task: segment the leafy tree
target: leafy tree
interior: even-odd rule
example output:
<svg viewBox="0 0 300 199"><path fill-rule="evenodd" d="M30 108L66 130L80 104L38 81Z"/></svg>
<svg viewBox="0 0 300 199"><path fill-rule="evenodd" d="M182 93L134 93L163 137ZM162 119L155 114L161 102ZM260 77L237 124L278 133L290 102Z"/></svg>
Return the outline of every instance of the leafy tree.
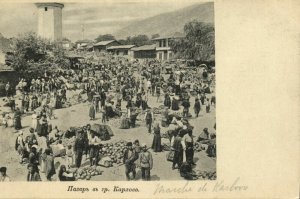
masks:
<svg viewBox="0 0 300 199"><path fill-rule="evenodd" d="M71 40L65 37L61 40L64 41L71 42Z"/></svg>
<svg viewBox="0 0 300 199"><path fill-rule="evenodd" d="M23 35L20 35L16 40L13 46L12 50L14 54L11 58L12 66L16 71L25 71L31 62L36 62L41 60L45 58L45 53L47 46L45 41L37 37L35 33L30 32Z"/></svg>
<svg viewBox="0 0 300 199"><path fill-rule="evenodd" d="M51 68L58 66L62 68L68 68L70 64L69 63L68 59L65 58L65 53L60 42L51 42L47 40L39 38L35 33L29 32L19 36L15 41L13 47L13 54L10 58L11 64L15 71L19 73L24 76L29 73L33 75L38 74L42 71L44 71L43 66L47 70L51 70Z"/></svg>
<svg viewBox="0 0 300 199"><path fill-rule="evenodd" d="M176 57L180 58L200 60L201 61L205 61L210 60L211 56L215 54L215 44L214 27L210 24L208 24L194 20L194 21L187 23L184 27L184 31L186 35L184 38L176 39L170 42L170 46L171 46L174 52Z"/></svg>
<svg viewBox="0 0 300 199"><path fill-rule="evenodd" d="M145 45L152 44L152 43L151 39L150 41L147 35L136 35L138 36L128 37L127 36L127 40L129 44L134 44L132 45L140 46Z"/></svg>
<svg viewBox="0 0 300 199"><path fill-rule="evenodd" d="M47 61L60 67L61 68L65 68L63 69L69 68L71 64L70 63L68 59L66 59L65 52L65 51L62 47L61 43L57 42L53 42L51 46L51 50L52 51L48 52Z"/></svg>
<svg viewBox="0 0 300 199"><path fill-rule="evenodd" d="M118 42L122 45L128 45L129 44L128 40L120 39L122 40L118 40Z"/></svg>
<svg viewBox="0 0 300 199"><path fill-rule="evenodd" d="M97 42L105 41L110 40L115 40L115 37L113 35L109 34L103 34L105 35L100 35L94 40Z"/></svg>
<svg viewBox="0 0 300 199"><path fill-rule="evenodd" d="M154 39L160 37L160 35L158 34L153 34L151 37L151 39Z"/></svg>

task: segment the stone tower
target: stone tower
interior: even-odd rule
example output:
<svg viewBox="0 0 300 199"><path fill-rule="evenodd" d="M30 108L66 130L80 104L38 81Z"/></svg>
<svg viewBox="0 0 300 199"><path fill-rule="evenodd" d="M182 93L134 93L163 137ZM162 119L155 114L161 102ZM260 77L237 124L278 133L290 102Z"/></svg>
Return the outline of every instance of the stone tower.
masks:
<svg viewBox="0 0 300 199"><path fill-rule="evenodd" d="M64 6L64 4L58 3L35 3L38 9L38 34L40 37L48 39L52 41L57 40L61 40L62 38L62 9Z"/></svg>

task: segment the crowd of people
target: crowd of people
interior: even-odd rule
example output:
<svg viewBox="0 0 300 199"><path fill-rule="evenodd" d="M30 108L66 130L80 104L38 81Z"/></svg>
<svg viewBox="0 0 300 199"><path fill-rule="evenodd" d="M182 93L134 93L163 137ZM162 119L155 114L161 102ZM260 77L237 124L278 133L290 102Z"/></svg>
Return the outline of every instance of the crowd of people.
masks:
<svg viewBox="0 0 300 199"><path fill-rule="evenodd" d="M67 170L74 164L80 169L83 156L89 157L91 167L100 161L99 152L101 145L101 139L91 131L89 123L76 132L74 145L63 146L64 133L56 126L52 128L51 120L55 117L55 109L62 109L68 103L75 93L77 103L89 103L89 120L95 120L98 112L101 116L101 122L105 124L113 118L120 119L120 129L136 128L137 119L144 121L146 127L145 131L154 134L151 148L154 153L163 151L161 140L162 128L167 128L173 158L172 169L179 169L186 163L191 166L195 164L194 157L194 143L198 142L207 145L207 154L212 157L216 157L216 133L209 133L206 127L196 141L192 133L194 128L189 121L192 116L198 117L202 109L208 114L211 110L211 106L216 106L216 99L212 92L214 88L214 76L208 74L205 68L197 73L188 70L182 71L177 65L169 75L165 74L163 63L156 60L131 61L124 58L106 57L106 59L96 62L81 62L75 69L63 70L50 73L46 71L42 77L27 79L21 79L16 88L16 95L12 95L11 85L7 83L6 88L7 106L11 107L11 113L2 113L2 125L6 128L12 125L18 132L15 148L20 157L20 163L27 165L28 172L27 181L41 181L40 171L44 173L47 180L51 181L56 171L53 158L57 157L57 153L65 158L66 164L61 166L58 173L59 179L63 181L75 179L72 173ZM128 142L123 161L125 165L125 173L127 180L131 179L130 175L132 172L133 180L136 176L136 165L141 169L143 180L150 180L150 171L153 166L153 158L146 144L140 145L137 139L134 143ZM22 115L31 114L32 122L28 137L24 138L22 127ZM156 103L164 107L161 111L161 117L157 116L154 105L148 100L154 96ZM190 112L192 98L196 99L193 106L194 114ZM51 144L55 144L59 152L54 151ZM7 179L6 172L1 172L3 179ZM20 100L20 106L16 108L16 100ZM122 108L122 103L126 104L126 109ZM182 112L178 113L182 105ZM153 125L154 121L159 121Z"/></svg>

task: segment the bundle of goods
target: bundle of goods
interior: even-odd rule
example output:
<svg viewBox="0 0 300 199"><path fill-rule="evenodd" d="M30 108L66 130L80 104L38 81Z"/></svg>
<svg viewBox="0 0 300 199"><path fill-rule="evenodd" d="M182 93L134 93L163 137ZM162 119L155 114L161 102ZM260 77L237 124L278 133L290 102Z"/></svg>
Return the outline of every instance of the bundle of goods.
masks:
<svg viewBox="0 0 300 199"><path fill-rule="evenodd" d="M195 142L193 148L194 148L194 152L198 152L205 149L206 148L202 148L204 147L200 144L201 143Z"/></svg>
<svg viewBox="0 0 300 199"><path fill-rule="evenodd" d="M99 151L103 158L104 157L108 157L107 161L109 161L109 159L112 163L121 164L122 164L123 159L125 151L126 151L126 146L127 142L125 141L119 141L115 143L108 143L104 144L102 148ZM102 157L101 159L103 159Z"/></svg>
<svg viewBox="0 0 300 199"><path fill-rule="evenodd" d="M156 114L161 114L165 108L165 106L163 105L158 106L160 107L154 107L153 109L153 113Z"/></svg>
<svg viewBox="0 0 300 199"><path fill-rule="evenodd" d="M74 173L75 180L90 180L92 176L101 175L102 175L103 171L101 171L101 167L99 166L94 166L90 167L86 167L77 169L74 169L76 170L72 172Z"/></svg>
<svg viewBox="0 0 300 199"><path fill-rule="evenodd" d="M216 180L217 176L215 170L214 172L202 171L195 171L196 174L199 180Z"/></svg>
<svg viewBox="0 0 300 199"><path fill-rule="evenodd" d="M113 133L111 129L108 125L97 124L93 124L91 127L91 129L95 134L99 136L99 137L102 141L109 140L111 135L112 137L113 135Z"/></svg>
<svg viewBox="0 0 300 199"><path fill-rule="evenodd" d="M67 139L62 139L62 144L67 147L68 146L70 145L73 146L75 142L75 136L74 136L72 137L71 137Z"/></svg>
<svg viewBox="0 0 300 199"><path fill-rule="evenodd" d="M164 143L162 146L163 151L170 151L171 150L171 146L167 144Z"/></svg>
<svg viewBox="0 0 300 199"><path fill-rule="evenodd" d="M120 129L129 129L130 127L130 123L131 125L130 120L130 119L125 117L121 119L120 125Z"/></svg>
<svg viewBox="0 0 300 199"><path fill-rule="evenodd" d="M179 118L183 117L183 113L178 111L174 112L171 114L171 115L177 118ZM190 113L188 113L188 117L192 117L192 114Z"/></svg>
<svg viewBox="0 0 300 199"><path fill-rule="evenodd" d="M172 130L170 130L166 131L166 132L161 134L161 138L163 138L170 139L170 138L172 135Z"/></svg>
<svg viewBox="0 0 300 199"><path fill-rule="evenodd" d="M52 145L51 147L53 154L54 157L61 157L66 155L66 149L61 149L56 145Z"/></svg>
<svg viewBox="0 0 300 199"><path fill-rule="evenodd" d="M64 137L66 138L70 138L75 136L77 131L82 131L82 128L78 127L71 127L65 132L64 136L65 135Z"/></svg>

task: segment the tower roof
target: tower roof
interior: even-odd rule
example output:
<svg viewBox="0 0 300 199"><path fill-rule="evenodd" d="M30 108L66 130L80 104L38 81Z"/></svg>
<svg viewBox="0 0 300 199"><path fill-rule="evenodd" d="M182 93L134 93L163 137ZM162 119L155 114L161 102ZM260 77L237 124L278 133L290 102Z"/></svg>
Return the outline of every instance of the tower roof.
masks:
<svg viewBox="0 0 300 199"><path fill-rule="evenodd" d="M55 3L47 2L49 3L45 2L46 3L42 2L44 3L35 3L35 4L38 8L41 7L56 7L63 8L64 6L64 4L60 3Z"/></svg>

